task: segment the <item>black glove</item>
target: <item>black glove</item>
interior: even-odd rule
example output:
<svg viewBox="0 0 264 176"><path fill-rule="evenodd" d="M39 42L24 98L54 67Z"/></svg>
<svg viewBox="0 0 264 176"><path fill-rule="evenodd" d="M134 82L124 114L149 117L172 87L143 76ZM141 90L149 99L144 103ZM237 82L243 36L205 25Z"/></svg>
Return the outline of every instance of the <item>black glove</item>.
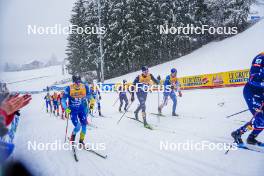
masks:
<svg viewBox="0 0 264 176"><path fill-rule="evenodd" d="M100 101L102 99L100 95L99 98Z"/></svg>
<svg viewBox="0 0 264 176"><path fill-rule="evenodd" d="M158 79L160 82L161 78L159 74L157 77L157 81Z"/></svg>

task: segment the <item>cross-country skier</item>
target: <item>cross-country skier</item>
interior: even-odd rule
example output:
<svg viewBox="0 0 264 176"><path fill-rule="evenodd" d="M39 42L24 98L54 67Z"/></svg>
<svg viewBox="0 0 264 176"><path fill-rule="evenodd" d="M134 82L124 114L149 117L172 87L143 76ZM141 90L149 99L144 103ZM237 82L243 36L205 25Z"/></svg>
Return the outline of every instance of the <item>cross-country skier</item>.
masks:
<svg viewBox="0 0 264 176"><path fill-rule="evenodd" d="M151 126L147 123L146 116L146 101L148 93L148 92L145 88L153 84L153 81L155 84L159 84L160 80L160 76L157 77L157 80L151 73L150 75L149 70L147 66L143 66L142 69L142 73L136 77L133 83L134 86L139 88L136 90L136 94L139 102L140 103L136 110L134 111L135 117L138 121L138 114L141 109L142 111L142 115L144 126L144 127L152 129L151 128ZM134 100L134 94L135 88L132 92L131 97L131 102L135 101Z"/></svg>
<svg viewBox="0 0 264 176"><path fill-rule="evenodd" d="M62 105L62 98L64 95L64 91L61 91L61 92L58 97L59 103L59 105L61 109L61 119L65 120L63 119L67 117L66 116L65 110Z"/></svg>
<svg viewBox="0 0 264 176"><path fill-rule="evenodd" d="M59 116L59 98L57 93L55 91L53 95L52 96L53 108L54 108L53 110L54 116L57 111L57 116Z"/></svg>
<svg viewBox="0 0 264 176"><path fill-rule="evenodd" d="M247 143L250 144L264 146L264 143L261 142L255 139L260 134L264 127L264 117L263 113L264 101L264 52L262 52L254 58L251 66L250 73L249 81L247 83L244 88L243 94L248 106L250 111L253 115L253 118L247 123L235 131L231 133L232 137L233 137L235 142L239 145L244 146L241 136L243 134L247 131L251 129L253 129L253 130L247 139Z"/></svg>
<svg viewBox="0 0 264 176"><path fill-rule="evenodd" d="M51 97L49 93L48 92L44 98L46 105L46 111L48 114L48 110L50 106L50 111L52 114L52 108L51 101Z"/></svg>
<svg viewBox="0 0 264 176"><path fill-rule="evenodd" d="M127 80L123 80L123 84L119 87L119 99L120 101L119 112L122 112L122 107L124 102L125 102L124 111L127 111L128 101L127 94L126 94L128 87Z"/></svg>
<svg viewBox="0 0 264 176"><path fill-rule="evenodd" d="M98 85L96 80L93 80L93 83L91 85L91 93L93 97L97 104L97 109L100 117L101 115L102 117L101 109L101 105L100 100L101 102L101 96Z"/></svg>
<svg viewBox="0 0 264 176"><path fill-rule="evenodd" d="M76 135L80 130L82 127L80 135L79 143L84 144L83 140L84 141L86 133L87 117L86 111L87 105L86 107L85 101L90 98L91 94L89 87L82 83L81 82L81 77L78 75L73 75L72 78L73 84L70 84L72 85L66 87L64 91L64 95L62 99L62 105L65 110L66 114L70 114L72 123L73 123L74 127L70 140L71 143L75 142L75 139ZM68 99L68 107L66 102Z"/></svg>
<svg viewBox="0 0 264 176"><path fill-rule="evenodd" d="M167 105L168 101L168 99L169 95L173 102L172 112L172 116L178 116L178 114L176 114L177 99L176 92L178 92L179 96L182 97L182 94L180 88L180 84L178 80L177 79L177 70L174 68L171 69L171 74L167 76L164 82L163 103L158 107L158 111L160 115L162 112L162 108Z"/></svg>

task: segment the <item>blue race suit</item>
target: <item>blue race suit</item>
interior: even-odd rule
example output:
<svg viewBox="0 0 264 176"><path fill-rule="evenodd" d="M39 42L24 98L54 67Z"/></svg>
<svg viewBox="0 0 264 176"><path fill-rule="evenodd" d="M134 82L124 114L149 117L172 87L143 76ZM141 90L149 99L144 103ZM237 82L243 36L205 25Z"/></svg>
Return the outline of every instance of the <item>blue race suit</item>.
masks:
<svg viewBox="0 0 264 176"><path fill-rule="evenodd" d="M79 132L81 127L82 127L82 129L81 134L84 135L86 134L87 116L87 109L86 100L90 98L91 94L89 87L81 83L80 83L78 87L76 84L73 84L65 88L64 94L62 100L62 106L65 110L67 108L67 104L66 102L68 98L69 107L71 111L71 120L75 128L74 127L73 134L75 135Z"/></svg>
<svg viewBox="0 0 264 176"><path fill-rule="evenodd" d="M253 117L251 121L242 126L239 130L242 132L246 132L248 126L253 127L255 129L251 132L256 136L263 130L264 126L264 119L263 112L264 111L260 112L255 111L258 109L262 109L263 111L264 93L264 53L258 55L253 59L252 64L250 71L250 75L249 80L245 86L243 91L244 97L246 101L250 111L253 115Z"/></svg>
<svg viewBox="0 0 264 176"><path fill-rule="evenodd" d="M51 99L50 95L47 95L44 97L46 105L46 109L48 110L49 105L50 107L50 111L52 111Z"/></svg>
<svg viewBox="0 0 264 176"><path fill-rule="evenodd" d="M128 87L127 84L123 84L120 88L119 86L119 97L120 103L119 110L120 112L123 105L124 101L125 103L125 105L124 110L127 111L128 102L127 93L126 95L127 87Z"/></svg>
<svg viewBox="0 0 264 176"><path fill-rule="evenodd" d="M92 84L90 90L91 88L91 94L92 96L95 100L97 104L97 108L99 113L100 116L101 114L101 105L100 100L101 98L99 97L101 97L98 85L96 84Z"/></svg>
<svg viewBox="0 0 264 176"><path fill-rule="evenodd" d="M145 89L144 91L145 86L150 86L152 81L157 84L159 84L159 80L158 80L151 74L149 74L145 76L142 74L136 77L133 83L134 86L138 85L138 89L136 93L139 103L140 103L135 112L136 113L138 113L141 109L144 114L146 110L146 104L145 104L147 97L148 92Z"/></svg>
<svg viewBox="0 0 264 176"><path fill-rule="evenodd" d="M179 89L180 85L177 79L177 77L173 77L170 75L168 75L165 80L164 83L163 102L162 107L166 105L167 105L169 95L171 99L172 99L173 103L172 113L175 114L176 110L177 102L177 98L176 93Z"/></svg>

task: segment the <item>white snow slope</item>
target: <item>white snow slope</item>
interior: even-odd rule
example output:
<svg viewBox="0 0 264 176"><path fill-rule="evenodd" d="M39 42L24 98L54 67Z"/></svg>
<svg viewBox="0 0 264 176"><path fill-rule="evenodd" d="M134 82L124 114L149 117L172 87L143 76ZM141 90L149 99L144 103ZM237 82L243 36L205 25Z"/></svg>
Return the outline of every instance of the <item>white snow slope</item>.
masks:
<svg viewBox="0 0 264 176"><path fill-rule="evenodd" d="M178 99L177 113L181 115L179 119L171 117L171 100L164 110L165 117L158 118L150 113L157 112L158 100L158 93L149 93L147 103L147 120L155 127L153 131L143 128L142 124L124 117L118 126L117 121L121 115L118 111L118 105L112 106L117 96L117 93L103 93L102 98L102 113L109 118L92 118L92 123L99 128L88 127L86 142L91 143L105 143L106 150L101 152L109 155L106 160L85 151L77 151L80 162L75 162L71 152L62 150L50 151L28 150L28 141L51 143L57 140L64 140L66 122L45 112L43 98L45 94L34 95L31 104L22 110L22 116L15 139L16 149L13 157L23 160L37 175L53 175L62 176L66 175L79 176L87 175L110 176L119 176L123 175L140 176L148 175L155 176L172 176L176 175L203 176L262 176L264 172L263 164L264 160L264 154L245 150L230 151L228 155L224 155L224 151L214 150L194 151L160 150L160 141L174 143L190 141L194 142L208 141L213 143L224 142L229 143L233 141L229 134L250 119L252 116L249 111L226 120L225 116L247 108L242 95L242 87L229 88L183 91L183 97ZM164 77L168 74L171 67L176 67L180 76L249 68L253 57L263 50L264 21L260 21L245 32L225 40L211 43L192 53L179 59L153 67L149 70L155 75L159 74ZM121 77L110 80L107 82L120 81L125 78L131 81L139 72L135 72ZM33 80L28 86L43 89L43 80ZM24 78L25 73L8 73L5 79L13 82L14 74L19 75ZM130 109L134 111L138 103L137 99ZM259 140L264 140L263 133L259 135ZM16 87L14 83L12 89L18 89L21 85ZM69 130L73 130L71 122ZM51 70L46 72L53 75ZM128 112L129 117L134 113ZM248 133L243 136L244 141Z"/></svg>

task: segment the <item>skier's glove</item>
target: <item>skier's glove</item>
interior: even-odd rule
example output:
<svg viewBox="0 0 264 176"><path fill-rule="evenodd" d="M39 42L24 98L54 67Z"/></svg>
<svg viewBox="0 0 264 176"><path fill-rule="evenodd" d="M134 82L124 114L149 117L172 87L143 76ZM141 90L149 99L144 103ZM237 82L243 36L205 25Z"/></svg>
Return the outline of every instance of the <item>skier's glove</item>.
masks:
<svg viewBox="0 0 264 176"><path fill-rule="evenodd" d="M157 77L157 81L158 79L160 82L161 78L159 74Z"/></svg>
<svg viewBox="0 0 264 176"><path fill-rule="evenodd" d="M179 91L179 97L182 97L182 93L183 92Z"/></svg>
<svg viewBox="0 0 264 176"><path fill-rule="evenodd" d="M66 111L66 113L68 116L71 112L70 108L66 108L65 113Z"/></svg>
<svg viewBox="0 0 264 176"><path fill-rule="evenodd" d="M99 98L100 101L102 99L100 95Z"/></svg>

